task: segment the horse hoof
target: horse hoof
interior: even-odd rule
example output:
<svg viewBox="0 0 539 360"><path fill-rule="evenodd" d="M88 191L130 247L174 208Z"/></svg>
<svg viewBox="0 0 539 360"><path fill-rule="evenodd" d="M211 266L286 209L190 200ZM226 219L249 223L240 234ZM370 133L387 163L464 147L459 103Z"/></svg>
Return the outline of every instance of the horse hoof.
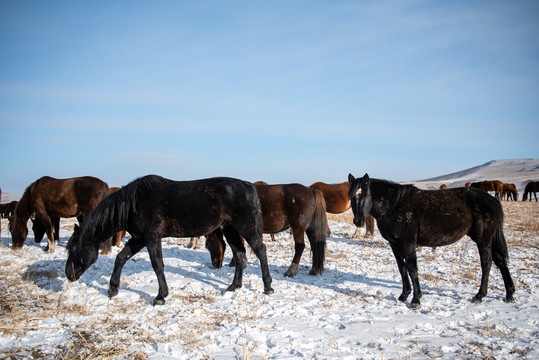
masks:
<svg viewBox="0 0 539 360"><path fill-rule="evenodd" d="M414 303L413 301L410 305L410 307L412 310L416 310L420 308L420 306L421 306L419 302Z"/></svg>
<svg viewBox="0 0 539 360"><path fill-rule="evenodd" d="M231 284L227 289L226 291L234 291L242 286L238 286L234 284Z"/></svg>
<svg viewBox="0 0 539 360"><path fill-rule="evenodd" d="M482 298L474 297L471 300L472 303L478 304L482 302Z"/></svg>
<svg viewBox="0 0 539 360"><path fill-rule="evenodd" d="M119 291L117 290L119 289L110 289L109 287L108 294L109 298L112 298L117 295Z"/></svg>
<svg viewBox="0 0 539 360"><path fill-rule="evenodd" d="M273 288L269 288L265 290L264 293L264 294L269 295L273 294L274 293L274 289Z"/></svg>
<svg viewBox="0 0 539 360"><path fill-rule="evenodd" d="M513 303L515 300L513 296L509 296L511 297L507 297L503 299L504 302L509 303Z"/></svg>
<svg viewBox="0 0 539 360"><path fill-rule="evenodd" d="M165 305L166 301L163 299L154 299L153 304L153 306L160 305Z"/></svg>

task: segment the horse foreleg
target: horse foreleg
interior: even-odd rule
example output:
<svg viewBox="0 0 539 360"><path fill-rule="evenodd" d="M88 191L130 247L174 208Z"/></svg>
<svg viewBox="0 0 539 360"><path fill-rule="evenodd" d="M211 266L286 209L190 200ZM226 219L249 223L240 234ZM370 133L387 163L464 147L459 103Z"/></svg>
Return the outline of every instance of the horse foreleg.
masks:
<svg viewBox="0 0 539 360"><path fill-rule="evenodd" d="M242 242L238 231L234 229L229 226L223 228L223 232L225 236L226 240L230 246L234 257L236 261L235 272L234 278L232 283L227 289L227 291L234 291L237 289L242 287L243 266L238 266L238 264L244 264L246 256L245 253L246 252L245 247Z"/></svg>
<svg viewBox="0 0 539 360"><path fill-rule="evenodd" d="M159 290L158 295L154 298L153 305L165 305L165 299L169 294L168 287L164 273L164 267L162 251L161 238L153 238L148 242L147 247L153 269L157 277L159 286Z"/></svg>
<svg viewBox="0 0 539 360"><path fill-rule="evenodd" d="M401 276L403 286L403 290L401 294L398 299L398 300L403 302L406 301L411 292L411 286L404 260L401 250L398 244L391 242L390 241L390 245L395 257L397 264L399 272Z"/></svg>
<svg viewBox="0 0 539 360"><path fill-rule="evenodd" d="M472 299L472 303L479 303L483 300L481 299L486 296L488 289L488 284L491 267L492 262L492 258L490 246L481 246L480 247L478 243L478 247L480 258L482 275L481 278L481 283L480 288L478 292Z"/></svg>
<svg viewBox="0 0 539 360"><path fill-rule="evenodd" d="M301 258L305 247L304 236L304 230L298 230L293 230L293 234L295 245L295 253L291 264L289 268L283 276L292 277L296 276Z"/></svg>
<svg viewBox="0 0 539 360"><path fill-rule="evenodd" d="M138 238L132 237L126 244L125 246L116 257L114 269L110 279L108 294L111 298L117 295L120 282L120 278L122 269L124 265L128 260L142 249L145 245L143 241Z"/></svg>

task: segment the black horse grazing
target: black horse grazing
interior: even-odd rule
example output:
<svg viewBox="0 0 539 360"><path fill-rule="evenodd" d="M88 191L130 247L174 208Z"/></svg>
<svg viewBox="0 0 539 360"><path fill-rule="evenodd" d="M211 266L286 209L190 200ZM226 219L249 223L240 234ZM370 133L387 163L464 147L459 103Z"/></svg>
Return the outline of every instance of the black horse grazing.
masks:
<svg viewBox="0 0 539 360"><path fill-rule="evenodd" d="M238 263L244 263L245 251L240 235L244 237L260 260L264 285L265 294L273 293L266 255L266 248L262 240L262 222L258 197L254 185L240 180L229 178L214 178L190 181L174 181L154 175L148 175L132 182L105 198L74 232L67 245L68 255L66 266L66 276L71 282L76 280L97 260L99 244L121 230L127 230L132 236L123 249L117 256L109 287L109 297L117 296L122 267L128 260L146 246L159 284L159 292L153 302L155 306L164 304L168 289L165 278L161 242L162 237L193 237L207 234L221 227ZM242 278L243 268L239 265L235 270L234 280L226 291L233 291L242 286Z"/></svg>
<svg viewBox="0 0 539 360"><path fill-rule="evenodd" d="M396 259L403 284L403 291L398 300L405 301L411 292L410 279L413 285L413 298L410 306L415 309L420 306L421 291L418 279L416 246L442 246L452 244L467 234L477 244L480 256L482 272L480 291L473 297L472 302L480 302L487 292L490 269L493 260L501 272L506 290L505 301L512 302L515 287L508 268L508 252L503 230L503 210L498 200L482 191L472 188L457 188L453 189L424 191L410 185L400 185L386 180L370 179L367 174L360 180L349 174L349 181L351 185L349 195L351 199L355 226L363 226L365 217L370 213L377 221L379 230L383 237L388 240Z"/></svg>

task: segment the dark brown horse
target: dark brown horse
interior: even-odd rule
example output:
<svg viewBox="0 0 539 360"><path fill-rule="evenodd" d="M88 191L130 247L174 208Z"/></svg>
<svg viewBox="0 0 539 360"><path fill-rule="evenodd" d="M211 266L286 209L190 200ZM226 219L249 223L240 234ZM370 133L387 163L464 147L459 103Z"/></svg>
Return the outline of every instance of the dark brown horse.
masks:
<svg viewBox="0 0 539 360"><path fill-rule="evenodd" d="M351 203L348 195L350 187L350 183L346 182L334 184L329 184L322 182L314 182L309 188L318 190L323 193L326 204L326 212L333 214L340 214L350 209ZM366 219L366 223L365 226L366 228L365 237L372 237L374 233L374 218L369 215ZM359 237L359 228L357 228L356 232ZM352 237L356 237L355 233Z"/></svg>
<svg viewBox="0 0 539 360"><path fill-rule="evenodd" d="M536 203L537 201L537 192L539 192L539 182L537 181L530 181L525 187L524 193L523 196L523 201L524 201L528 200L528 196L529 194L529 201L531 201L531 193L532 195L532 192L535 197Z"/></svg>
<svg viewBox="0 0 539 360"><path fill-rule="evenodd" d="M517 201L518 199L518 191L516 185L513 183L503 183L502 186L501 195L501 199L504 200L504 199L509 200Z"/></svg>
<svg viewBox="0 0 539 360"><path fill-rule="evenodd" d="M84 220L103 198L107 196L109 192L108 184L99 179L87 176L64 179L57 179L46 176L37 180L27 187L16 208L11 227L13 249L22 248L27 236L27 222L33 213L41 223L48 238L47 250L52 253L55 249L54 232L51 218L70 217L77 217L79 224Z"/></svg>
<svg viewBox="0 0 539 360"><path fill-rule="evenodd" d="M375 217L381 234L389 243L395 256L403 285L403 291L398 300L405 301L411 292L410 279L413 285L413 298L411 304L412 309L419 307L422 294L418 278L416 246L442 246L452 244L467 234L477 245L480 257L482 273L480 289L471 301L480 302L487 293L489 276L492 262L500 269L506 290L506 301L513 301L515 287L508 268L508 252L503 230L503 211L500 201L474 188L458 188L443 190L421 190L411 185L400 185L386 180L370 179L368 175L357 179L350 174L349 178L354 222L358 227L363 225L365 216L369 213Z"/></svg>
<svg viewBox="0 0 539 360"><path fill-rule="evenodd" d="M110 298L118 294L122 269L126 262L146 246L159 286L158 294L154 300L154 305L163 305L169 292L165 277L161 240L164 236L187 237L200 236L211 232L221 227L238 263L243 264L246 250L241 241L240 236L244 237L259 259L262 272L265 294L273 293L266 253L266 248L262 240L262 220L259 201L256 190L252 184L237 179L221 177L189 181L174 181L155 175L149 175L133 181L114 193L106 197L74 232L67 245L68 257L65 270L68 280L75 281L98 259L98 246L122 228L130 233L131 237L117 256L111 277L108 291ZM242 286L243 267L237 266L232 284L226 290L233 291Z"/></svg>
<svg viewBox="0 0 539 360"><path fill-rule="evenodd" d="M291 228L295 244L295 253L291 265L284 275L292 277L297 274L300 260L305 247L304 235L306 233L311 245L312 253L312 268L309 274L314 275L322 274L324 269L325 250L327 233L327 226L326 207L323 195L320 191L310 189L300 184L282 184L280 185L255 185L260 200L263 223L263 232L267 234L274 234ZM210 252L213 267L221 267L225 249L221 234L217 233L206 235L206 246Z"/></svg>

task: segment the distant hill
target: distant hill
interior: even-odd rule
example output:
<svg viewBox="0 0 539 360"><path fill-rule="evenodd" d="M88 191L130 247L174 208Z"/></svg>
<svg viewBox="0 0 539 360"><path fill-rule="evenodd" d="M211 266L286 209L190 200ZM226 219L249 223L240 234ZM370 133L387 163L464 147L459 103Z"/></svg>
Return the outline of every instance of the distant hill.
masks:
<svg viewBox="0 0 539 360"><path fill-rule="evenodd" d="M494 160L481 165L457 172L428 179L408 182L413 184L422 189L437 189L441 184L445 184L449 187L459 187L464 186L466 182L472 182L484 180L498 180L508 183L514 183L517 187L520 193L522 193L526 184L530 181L539 181L539 159L505 159L503 160Z"/></svg>

